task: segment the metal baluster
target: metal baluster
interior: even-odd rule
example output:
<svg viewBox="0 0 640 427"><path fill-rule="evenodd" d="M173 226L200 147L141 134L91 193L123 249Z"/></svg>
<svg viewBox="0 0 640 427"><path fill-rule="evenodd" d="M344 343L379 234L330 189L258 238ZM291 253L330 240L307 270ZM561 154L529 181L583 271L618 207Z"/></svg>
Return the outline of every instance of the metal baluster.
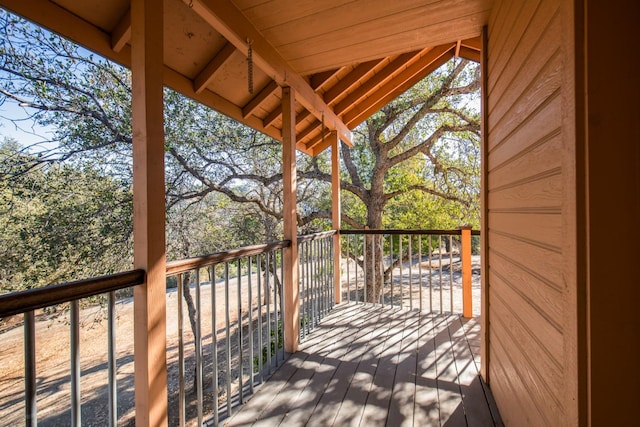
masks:
<svg viewBox="0 0 640 427"><path fill-rule="evenodd" d="M390 285L390 305L392 309L393 307L394 284L393 277L393 267L391 268ZM391 265L393 266L394 261L393 252L393 236L391 233L390 237Z"/></svg>
<svg viewBox="0 0 640 427"><path fill-rule="evenodd" d="M367 282L368 278L367 267L367 256L366 251L367 245L366 241L367 239L367 235L363 233L363 263L364 267L365 267L363 272L364 282L364 287L363 291L364 299L365 304L367 301Z"/></svg>
<svg viewBox="0 0 640 427"><path fill-rule="evenodd" d="M432 275L432 238L429 234L428 241L429 265L429 286L430 300L429 304L430 308L430 312L433 312L433 296Z"/></svg>
<svg viewBox="0 0 640 427"><path fill-rule="evenodd" d="M224 268L225 284L225 325L226 369L226 383L227 389L226 393L227 413L227 417L231 416L232 412L231 385L232 380L231 377L231 371L230 328L230 312L229 295L230 291L229 274L229 263L225 262Z"/></svg>
<svg viewBox="0 0 640 427"><path fill-rule="evenodd" d="M71 422L72 426L81 426L81 407L80 384L80 378L79 329L79 300L75 300L71 302L70 318L71 340L70 338L71 356Z"/></svg>
<svg viewBox="0 0 640 427"><path fill-rule="evenodd" d="M248 357L249 363L249 389L251 395L254 391L254 375L253 368L254 352L253 319L252 289L252 256L247 256L248 266L247 274L248 280L248 349L249 353Z"/></svg>
<svg viewBox="0 0 640 427"><path fill-rule="evenodd" d="M202 354L201 311L201 298L200 277L200 273L199 269L196 269L195 273L196 309L196 328L194 337L195 341L196 352L195 356L196 360L196 382L197 404L197 411L198 425L202 425L203 415L203 378L202 380L203 373Z"/></svg>
<svg viewBox="0 0 640 427"><path fill-rule="evenodd" d="M422 264L422 238L421 240L422 235L418 234L418 244L419 248L418 249L419 253L418 254L419 262L418 266L419 272L419 296L420 300L419 309L422 313L423 309L423 287Z"/></svg>
<svg viewBox="0 0 640 427"><path fill-rule="evenodd" d="M216 277L215 272L216 266L214 265L209 268L209 274L211 285L211 304L212 308L211 312L212 320L212 348L213 370L212 386L213 388L213 397L212 401L214 416L214 425L219 425L219 411L218 402L219 388L218 375L219 377L218 367L217 330L217 324L216 313L217 309L216 298L216 285L215 287Z"/></svg>
<svg viewBox="0 0 640 427"><path fill-rule="evenodd" d="M403 287L404 283L403 270L403 260L402 241L403 235L399 235L399 271L400 279L399 286L400 296L399 303L399 307L402 308L404 303L403 300Z"/></svg>
<svg viewBox="0 0 640 427"><path fill-rule="evenodd" d="M183 293L183 275L178 273L177 282L178 280L177 298L178 320L178 341L179 339L178 354L179 398L179 426L185 426L185 395L184 372L184 348L183 325L183 309L182 305Z"/></svg>
<svg viewBox="0 0 640 427"><path fill-rule="evenodd" d="M449 262L450 282L450 312L453 313L453 237L451 234L449 237L449 256L450 260Z"/></svg>
<svg viewBox="0 0 640 427"><path fill-rule="evenodd" d="M359 302L358 287L358 262L354 260L355 266L354 270L355 272L355 302L357 303ZM357 235L352 235L354 242L354 256L355 260L359 260L358 246Z"/></svg>
<svg viewBox="0 0 640 427"><path fill-rule="evenodd" d="M265 255L265 284L266 286L265 293L267 316L267 357L268 371L270 375L272 370L271 355L271 315L270 300L271 296L270 287L270 276L269 272L270 260L270 254L268 251Z"/></svg>
<svg viewBox="0 0 640 427"><path fill-rule="evenodd" d="M258 254L256 258L257 278L257 287L258 309L258 374L258 378L261 385L264 381L263 376L263 333L262 310L262 273L261 269L262 263L262 255Z"/></svg>
<svg viewBox="0 0 640 427"><path fill-rule="evenodd" d="M24 364L25 396L25 422L26 426L31 426L35 427L37 424L37 406L36 395L37 391L36 382L35 336L35 320L34 311L29 311L24 314L24 350L25 360Z"/></svg>
<svg viewBox="0 0 640 427"><path fill-rule="evenodd" d="M116 317L115 306L116 298L115 291L108 292L107 311L108 333L108 382L109 404L109 427L115 427L117 424L117 390L116 367Z"/></svg>
<svg viewBox="0 0 640 427"><path fill-rule="evenodd" d="M285 317L284 292L284 256L283 249L280 249L280 304L281 312L280 316L282 325L282 345L283 351L282 349L283 354L282 358L284 362L284 339L286 331L286 325L284 321Z"/></svg>
<svg viewBox="0 0 640 427"><path fill-rule="evenodd" d="M377 288L376 275L377 277L377 270L375 260L376 262L376 235L371 234L371 239L371 270L372 276L371 281L373 293L370 298L374 304L375 302L375 291Z"/></svg>
<svg viewBox="0 0 640 427"><path fill-rule="evenodd" d="M442 276L442 236L438 234L438 240L439 262L439 279L440 301L440 313L444 312L443 311L443 297Z"/></svg>
<svg viewBox="0 0 640 427"><path fill-rule="evenodd" d="M314 257L314 252L313 241L308 241L309 249L309 262L310 266L309 270L310 292L311 321L311 331L316 325L316 318L315 285L315 281L314 276L315 272Z"/></svg>
<svg viewBox="0 0 640 427"><path fill-rule="evenodd" d="M413 295L412 266L413 262L412 255L412 235L408 235L408 248L409 270L409 296L410 310L413 310Z"/></svg>
<svg viewBox="0 0 640 427"><path fill-rule="evenodd" d="M278 283L282 283L277 280L277 257L275 251L272 254L272 264L274 280L273 292L274 302L274 325L275 331L274 335L275 349L275 363L276 367L279 366L279 359L278 355L279 351L279 344L280 318L280 311L282 307L278 307L279 298L278 297L278 292L279 288Z"/></svg>
<svg viewBox="0 0 640 427"><path fill-rule="evenodd" d="M328 260L330 285L329 291L330 289L330 307L332 310L335 305L335 285L336 287L335 278L335 270L336 266L334 262L334 254L335 252L332 240L333 238L328 239L329 256ZM340 293L342 293L342 287L340 282ZM337 268L340 268L340 265L338 264Z"/></svg>
<svg viewBox="0 0 640 427"><path fill-rule="evenodd" d="M346 263L346 273L347 289L346 294L347 292L346 298L347 302L351 302L350 285L350 258L349 235L347 235L345 239L345 243Z"/></svg>
<svg viewBox="0 0 640 427"><path fill-rule="evenodd" d="M239 386L238 390L239 396L239 401L242 405L244 401L243 378L243 338L242 329L243 325L242 310L242 293L241 280L242 276L241 271L241 259L237 259L237 307L238 311L237 318L237 326L238 324L237 334L239 358L238 379Z"/></svg>

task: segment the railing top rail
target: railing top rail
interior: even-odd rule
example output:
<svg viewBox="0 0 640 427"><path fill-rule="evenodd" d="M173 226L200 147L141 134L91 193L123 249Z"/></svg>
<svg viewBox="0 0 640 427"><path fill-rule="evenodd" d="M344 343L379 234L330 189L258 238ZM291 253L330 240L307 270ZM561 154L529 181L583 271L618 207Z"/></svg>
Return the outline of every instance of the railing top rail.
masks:
<svg viewBox="0 0 640 427"><path fill-rule="evenodd" d="M88 297L137 285L143 284L145 279L145 271L139 269L130 271L59 284L0 295L0 318L2 318L58 304Z"/></svg>
<svg viewBox="0 0 640 427"><path fill-rule="evenodd" d="M301 235L297 236L297 241L298 243L315 240L326 238L333 236L338 232L335 230L329 230L331 231L319 232L305 235Z"/></svg>
<svg viewBox="0 0 640 427"><path fill-rule="evenodd" d="M170 276L199 268L207 267L216 264L233 261L243 257L253 256L279 249L290 247L292 241L288 240L283 240L264 244L249 246L187 259L172 261L167 263L166 268L166 275Z"/></svg>
<svg viewBox="0 0 640 427"><path fill-rule="evenodd" d="M400 229L341 229L339 234L365 234L378 235L382 234L387 235L461 235L461 229L453 230L437 230L415 229L404 230ZM480 235L480 230L471 230L471 235Z"/></svg>

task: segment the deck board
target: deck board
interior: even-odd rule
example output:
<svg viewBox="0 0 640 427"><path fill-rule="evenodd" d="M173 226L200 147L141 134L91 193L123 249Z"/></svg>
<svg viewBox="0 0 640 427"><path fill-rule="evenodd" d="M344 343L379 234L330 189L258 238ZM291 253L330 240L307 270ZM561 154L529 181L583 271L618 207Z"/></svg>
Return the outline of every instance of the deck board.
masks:
<svg viewBox="0 0 640 427"><path fill-rule="evenodd" d="M385 426L493 426L502 424L487 386L478 376L479 360L479 323L477 319L463 319L456 315L419 312L379 306L348 303L338 305L308 337L301 345L300 351L290 357L284 364L232 417L224 421L223 425L288 426Z"/></svg>

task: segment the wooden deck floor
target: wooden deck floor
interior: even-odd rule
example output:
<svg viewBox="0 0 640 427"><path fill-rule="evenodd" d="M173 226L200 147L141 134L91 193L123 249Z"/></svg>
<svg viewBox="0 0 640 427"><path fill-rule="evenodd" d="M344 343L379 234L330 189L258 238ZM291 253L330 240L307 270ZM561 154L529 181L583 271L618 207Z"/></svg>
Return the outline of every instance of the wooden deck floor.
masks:
<svg viewBox="0 0 640 427"><path fill-rule="evenodd" d="M230 426L305 426L487 426L502 425L488 388L478 377L480 326L477 319L463 319L456 315L431 314L369 305L341 304L335 308L303 343L299 352L292 355L239 411L222 424Z"/></svg>

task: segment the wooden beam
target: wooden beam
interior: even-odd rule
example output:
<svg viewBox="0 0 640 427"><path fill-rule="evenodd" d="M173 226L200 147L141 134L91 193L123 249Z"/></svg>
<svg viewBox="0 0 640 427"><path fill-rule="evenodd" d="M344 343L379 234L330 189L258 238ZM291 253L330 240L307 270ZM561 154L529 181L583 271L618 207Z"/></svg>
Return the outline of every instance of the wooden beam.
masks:
<svg viewBox="0 0 640 427"><path fill-rule="evenodd" d="M284 250L284 293L285 305L284 310L285 314L284 323L284 344L286 352L294 353L298 350L299 340L299 299L298 276L297 221L297 199L296 195L297 187L295 113L295 93L292 88L284 87L282 95L283 123L283 223L284 239L291 241L291 246Z"/></svg>
<svg viewBox="0 0 640 427"><path fill-rule="evenodd" d="M248 54L248 42L251 42L254 63L283 87L289 86L296 92L296 100L318 118L324 115L326 124L329 129L337 131L342 139L350 144L352 137L351 132L342 121L303 78L290 66L234 4L231 0L182 0L192 7L192 10L243 53Z"/></svg>
<svg viewBox="0 0 640 427"><path fill-rule="evenodd" d="M475 50L480 51L482 50L482 41L481 36L480 36L472 38L463 40L462 39L461 45Z"/></svg>
<svg viewBox="0 0 640 427"><path fill-rule="evenodd" d="M373 92L387 79L394 73L413 59L420 54L420 50L400 55L372 77L365 82L357 89L348 95L333 108L337 115L341 115L356 105L359 101Z"/></svg>
<svg viewBox="0 0 640 427"><path fill-rule="evenodd" d="M458 56L478 63L481 61L481 52L478 50L472 49L465 46L461 46Z"/></svg>
<svg viewBox="0 0 640 427"><path fill-rule="evenodd" d="M458 40L455 46L455 51L454 55L456 58L460 56L461 40Z"/></svg>
<svg viewBox="0 0 640 427"><path fill-rule="evenodd" d="M336 304L342 303L341 268L341 240L339 232L341 225L341 209L340 166L340 142L336 132L331 132L327 138L332 146L331 157L332 189L332 225L333 229L339 231L333 236L334 288L334 300Z"/></svg>
<svg viewBox="0 0 640 427"><path fill-rule="evenodd" d="M491 362L490 325L490 312L489 306L491 287L488 274L490 263L489 238L490 232L489 228L488 165L489 141L488 134L489 130L488 93L488 29L485 25L482 30L481 41L482 53L480 66L481 70L481 142L480 146L481 154L481 176L480 208L481 246L481 328L480 347L481 357L480 374L486 383L490 384L489 366Z"/></svg>
<svg viewBox="0 0 640 427"><path fill-rule="evenodd" d="M298 140L302 140L312 133L321 126L321 122L316 119L309 125L300 132L298 132L297 136L296 136ZM307 145L308 148L312 148L311 147Z"/></svg>
<svg viewBox="0 0 640 427"><path fill-rule="evenodd" d="M379 60L373 60L360 64L352 71L343 78L335 85L326 91L323 97L324 101L328 104L330 104L342 94L348 90L367 74L382 62Z"/></svg>
<svg viewBox="0 0 640 427"><path fill-rule="evenodd" d="M334 76L340 72L344 67L336 69L322 72L314 74L310 77L310 84L312 88L316 91L322 87L326 83Z"/></svg>
<svg viewBox="0 0 640 427"><path fill-rule="evenodd" d="M392 79L376 90L372 95L343 116L343 120L350 126L354 127L360 123L401 94L410 88L429 74L453 57L454 44L435 47L431 49L421 58Z"/></svg>
<svg viewBox="0 0 640 427"><path fill-rule="evenodd" d="M163 8L158 6L156 0L133 0L131 4L131 42L133 155L134 267L146 270L145 284L134 287L134 308L135 424L142 427L167 425L166 304L165 188L164 173L163 61Z"/></svg>
<svg viewBox="0 0 640 427"><path fill-rule="evenodd" d="M113 51L119 52L123 49L126 44L130 42L131 36L131 11L127 9L127 11L122 17L111 33L111 43Z"/></svg>
<svg viewBox="0 0 640 427"><path fill-rule="evenodd" d="M194 91L198 93L202 92L213 80L216 74L221 68L226 63L236 50L234 46L230 43L226 43L218 53L217 53L197 76L194 80Z"/></svg>
<svg viewBox="0 0 640 427"><path fill-rule="evenodd" d="M131 47L126 45L119 51L113 51L111 34L101 30L54 3L48 0L31 0L27 2L20 0L0 0L0 7L22 16L27 17L32 21L81 45L127 68L131 68ZM244 121L241 109L226 99L206 89L200 93L195 92L192 80L172 69L164 65L163 70L165 85L215 110L266 134L278 140L282 138L280 130L270 126L263 126L263 121L259 119L250 117Z"/></svg>
<svg viewBox="0 0 640 427"><path fill-rule="evenodd" d="M279 87L275 81L271 80L265 87L244 106L242 110L243 117L246 119L269 97L274 94Z"/></svg>

